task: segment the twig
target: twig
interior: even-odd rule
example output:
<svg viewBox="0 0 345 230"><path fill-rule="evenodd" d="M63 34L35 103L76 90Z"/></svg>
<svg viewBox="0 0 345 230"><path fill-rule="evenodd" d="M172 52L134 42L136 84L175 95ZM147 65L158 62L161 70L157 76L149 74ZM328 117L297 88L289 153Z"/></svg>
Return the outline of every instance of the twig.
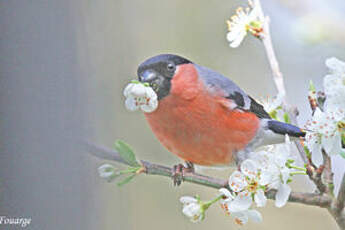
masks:
<svg viewBox="0 0 345 230"><path fill-rule="evenodd" d="M322 151L324 161L323 166L324 164L323 177L324 183L326 186L326 191L329 195L334 196L333 192L334 188L333 178L333 174L331 166L331 159L327 154L323 148Z"/></svg>
<svg viewBox="0 0 345 230"><path fill-rule="evenodd" d="M329 196L312 193L291 192L289 199L290 202L301 203L306 205L322 207L327 207L331 204L332 200ZM205 186L213 188L218 189L225 187L229 189L228 185L227 180L211 177L195 173L186 173L184 176L184 181ZM118 162L124 164L128 163L124 162L116 151L89 143L87 143L86 146L87 151L93 155L99 158ZM144 168L144 172L149 175L156 175L168 177L172 177L172 169L168 167L156 164L146 161L142 160L141 162ZM269 190L266 194L269 199L274 199L277 190Z"/></svg>
<svg viewBox="0 0 345 230"><path fill-rule="evenodd" d="M322 175L324 168L324 166L321 166L317 169L311 165L307 165L307 175L308 175L310 180L314 183L320 193L322 194L326 192L326 187L324 183L322 181L321 175Z"/></svg>
<svg viewBox="0 0 345 230"><path fill-rule="evenodd" d="M301 143L300 140L294 140L294 142L297 148L299 154L304 164L308 163L308 159L305 153L304 148ZM298 111L296 107L290 107L290 110L289 108L288 113L290 118L291 124L298 126L297 118L298 114Z"/></svg>
<svg viewBox="0 0 345 230"><path fill-rule="evenodd" d="M283 76L280 70L279 64L276 57L274 50L272 41L270 33L269 22L269 17L266 17L263 12L261 5L260 0L256 0L255 3L255 7L257 7L258 11L258 15L259 19L263 22L263 29L264 35L262 36L262 40L264 45L267 57L273 74L273 78L278 91L280 93L283 95L285 102L286 91Z"/></svg>
<svg viewBox="0 0 345 230"><path fill-rule="evenodd" d="M343 211L345 204L345 174L343 174L342 181L340 187L340 188L336 202L336 212L339 213L342 211Z"/></svg>

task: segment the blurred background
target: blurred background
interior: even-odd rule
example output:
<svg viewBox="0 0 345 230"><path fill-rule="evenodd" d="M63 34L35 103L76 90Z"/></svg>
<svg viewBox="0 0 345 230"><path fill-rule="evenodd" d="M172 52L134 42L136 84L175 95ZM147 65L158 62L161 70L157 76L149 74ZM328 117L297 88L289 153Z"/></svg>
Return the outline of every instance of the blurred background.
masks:
<svg viewBox="0 0 345 230"><path fill-rule="evenodd" d="M177 158L165 150L154 137L142 114L126 112L122 93L124 86L132 79L136 79L136 68L144 59L162 53L175 53L186 57L201 65L207 66L231 78L256 99L276 94L267 60L261 42L249 36L238 49L230 49L226 40L226 21L239 5L246 6L246 0L216 1L117 0L33 1L3 0L0 4L0 171L0 216L33 218L27 229L122 229L230 229L239 227L216 206L210 208L203 223L193 224L181 213L180 196L198 194L204 199L215 197L216 190L186 183L176 189L168 178L140 175L129 184L120 188L113 183L106 183L97 176L97 167L105 162L91 156L79 145L78 140L87 139L99 144L111 147L116 139L124 140L134 147L139 158L170 166L180 162ZM270 16L273 41L285 80L290 102L297 105L300 111L300 124L304 124L310 113L306 95L310 78L321 90L323 77L327 72L324 62L326 58L334 56L345 61L345 13L345 2L341 0L262 0L264 10ZM278 210L270 200L268 207L261 210L265 221L259 224L248 223L242 229L336 229L336 225L326 210L291 203ZM303 177L293 184L294 191L312 191L313 187ZM230 171L205 170L204 173L226 178ZM345 163L337 160L335 170L342 170ZM16 229L21 227L0 225L0 229Z"/></svg>

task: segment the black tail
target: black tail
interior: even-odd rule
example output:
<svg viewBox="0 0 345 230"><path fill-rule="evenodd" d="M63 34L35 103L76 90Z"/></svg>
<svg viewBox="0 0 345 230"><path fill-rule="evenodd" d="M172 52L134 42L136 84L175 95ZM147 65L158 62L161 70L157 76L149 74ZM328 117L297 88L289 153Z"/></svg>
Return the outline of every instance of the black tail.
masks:
<svg viewBox="0 0 345 230"><path fill-rule="evenodd" d="M274 120L269 120L267 123L269 129L275 133L281 134L283 135L288 134L289 136L298 137L303 137L306 135L305 131L293 125L287 123L281 122Z"/></svg>

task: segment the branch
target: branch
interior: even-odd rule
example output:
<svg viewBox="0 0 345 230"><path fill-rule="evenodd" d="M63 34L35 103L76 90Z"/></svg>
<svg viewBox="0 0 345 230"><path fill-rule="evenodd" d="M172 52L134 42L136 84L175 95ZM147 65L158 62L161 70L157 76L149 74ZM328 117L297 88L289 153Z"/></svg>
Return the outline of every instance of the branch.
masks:
<svg viewBox="0 0 345 230"><path fill-rule="evenodd" d="M323 179L324 183L326 186L326 191L329 195L334 196L333 192L334 188L333 175L331 164L331 160L330 156L326 153L324 149L322 149L323 159L324 159L323 163L324 167L323 174Z"/></svg>
<svg viewBox="0 0 345 230"><path fill-rule="evenodd" d="M323 182L321 176L323 172L325 167L322 165L318 168L317 169L313 166L309 164L307 167L307 171L306 171L309 178L314 183L318 190L321 194L325 193L327 189L325 184Z"/></svg>
<svg viewBox="0 0 345 230"><path fill-rule="evenodd" d="M284 96L284 102L285 100L286 90L285 88L283 76L280 70L279 64L276 57L271 37L269 25L269 17L266 17L263 12L261 5L260 0L255 0L255 5L258 9L258 15L259 19L263 22L263 26L264 36L263 34L262 39L265 49L266 53L272 72L274 81L278 91L280 93Z"/></svg>
<svg viewBox="0 0 345 230"><path fill-rule="evenodd" d="M328 196L312 193L292 192L289 198L289 202L300 203L312 206L325 207L329 207L332 201L332 199ZM184 181L204 186L213 188L218 189L225 187L229 189L227 180L211 177L195 173L185 173L183 177ZM128 165L120 156L117 151L113 150L93 144L87 142L86 146L86 150L96 157L103 159L117 162ZM147 161L141 160L141 163L144 169L143 171L148 175L156 175L168 177L172 177L172 168L152 163ZM269 199L274 199L277 190L269 190L266 194Z"/></svg>
<svg viewBox="0 0 345 230"><path fill-rule="evenodd" d="M337 211L333 205L332 207L328 208L328 210L333 217L336 221L336 222L338 225L340 229L344 230L345 228L345 214L342 210L342 212L337 212Z"/></svg>
<svg viewBox="0 0 345 230"><path fill-rule="evenodd" d="M341 183L340 188L336 202L335 206L337 214L338 213L339 213L343 211L345 204L345 173L342 178L342 182Z"/></svg>

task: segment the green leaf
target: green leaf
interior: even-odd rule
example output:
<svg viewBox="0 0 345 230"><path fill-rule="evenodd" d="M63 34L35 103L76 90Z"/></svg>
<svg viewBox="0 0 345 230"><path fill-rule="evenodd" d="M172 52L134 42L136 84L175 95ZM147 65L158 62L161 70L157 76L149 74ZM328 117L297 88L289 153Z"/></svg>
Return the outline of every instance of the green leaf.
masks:
<svg viewBox="0 0 345 230"><path fill-rule="evenodd" d="M277 110L272 110L274 111L269 112L269 114L271 117L272 118L276 120L278 120L277 115Z"/></svg>
<svg viewBox="0 0 345 230"><path fill-rule="evenodd" d="M121 157L125 162L131 166L136 167L140 167L140 165L137 161L134 153L129 145L124 142L120 140L117 140L115 143L115 148L119 153Z"/></svg>
<svg viewBox="0 0 345 230"><path fill-rule="evenodd" d="M290 122L289 114L286 112L284 114L284 122L289 124Z"/></svg>
<svg viewBox="0 0 345 230"><path fill-rule="evenodd" d="M127 177L123 180L117 183L117 185L121 187L122 186L130 182L136 175L137 174L133 174Z"/></svg>

